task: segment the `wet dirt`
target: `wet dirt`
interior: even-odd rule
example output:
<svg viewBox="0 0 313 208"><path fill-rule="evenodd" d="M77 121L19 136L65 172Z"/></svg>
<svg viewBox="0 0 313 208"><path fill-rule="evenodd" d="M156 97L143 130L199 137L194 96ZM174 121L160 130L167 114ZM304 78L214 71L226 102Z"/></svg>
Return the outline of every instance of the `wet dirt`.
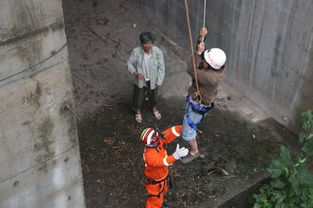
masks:
<svg viewBox="0 0 313 208"><path fill-rule="evenodd" d="M173 187L166 198L166 203L171 207L217 207L223 197L231 192L236 191L244 184L260 176L264 169L278 152L281 142L290 147L290 140L280 140L277 135L293 139L294 136L271 119L254 124L246 121L237 114L223 110L218 105L209 115L202 124L203 134L199 136L198 141L202 157L189 164L184 165L179 161L169 168L173 182ZM164 116L161 121L155 120L147 108L144 113L144 123L140 125L135 123L130 107L130 103L123 102L101 108L98 112L89 115L78 125L87 207L144 207L145 193L143 181L143 146L140 141L139 136L144 127L156 125L163 129L182 123L184 100L177 98L169 100L162 100L159 107ZM173 152L177 142L185 146L189 146L179 137L168 148L169 155Z"/></svg>

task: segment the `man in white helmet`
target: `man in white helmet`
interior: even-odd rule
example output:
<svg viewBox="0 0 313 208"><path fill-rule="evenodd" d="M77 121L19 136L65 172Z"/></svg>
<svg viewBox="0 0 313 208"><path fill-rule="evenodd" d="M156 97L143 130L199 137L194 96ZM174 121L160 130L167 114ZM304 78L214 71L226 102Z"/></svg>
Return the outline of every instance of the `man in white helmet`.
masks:
<svg viewBox="0 0 313 208"><path fill-rule="evenodd" d="M194 71L192 62L190 63L187 71L192 79L192 83L188 91L187 101L185 113L183 123L182 138L189 143L191 148L187 157L182 158L182 163L188 163L200 156L199 152L196 138L198 130L198 124L202 122L203 118L206 116L210 109L214 107L214 101L217 95L217 88L220 81L224 78L226 55L223 50L216 48L212 48L208 50L205 49L205 45L203 41L207 33L207 28L200 28L200 37L198 38L197 49L195 55L196 69L197 77L199 88L200 95L198 95L197 90Z"/></svg>

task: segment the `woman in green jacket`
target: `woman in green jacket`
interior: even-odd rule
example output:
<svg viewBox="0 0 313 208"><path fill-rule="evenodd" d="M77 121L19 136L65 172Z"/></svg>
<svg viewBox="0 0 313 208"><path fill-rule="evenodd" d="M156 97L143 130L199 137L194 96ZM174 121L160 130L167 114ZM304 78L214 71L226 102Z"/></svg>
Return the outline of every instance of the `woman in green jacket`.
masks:
<svg viewBox="0 0 313 208"><path fill-rule="evenodd" d="M146 97L148 101L149 106L152 110L156 119L161 119L161 115L157 108L157 95L158 87L162 85L164 79L165 71L163 55L162 51L157 47L153 45L154 39L150 32L142 32L139 37L141 44L141 46L134 48L127 62L128 71L134 75L134 85L133 104L132 108L135 112L135 119L138 123L142 123L142 116L141 111L143 103Z"/></svg>

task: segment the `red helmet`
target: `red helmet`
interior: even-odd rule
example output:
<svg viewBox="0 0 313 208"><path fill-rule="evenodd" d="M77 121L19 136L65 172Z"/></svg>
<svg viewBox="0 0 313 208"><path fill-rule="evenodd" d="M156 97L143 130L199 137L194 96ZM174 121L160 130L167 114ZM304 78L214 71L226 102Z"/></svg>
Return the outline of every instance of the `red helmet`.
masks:
<svg viewBox="0 0 313 208"><path fill-rule="evenodd" d="M144 129L141 135L141 139L145 146L150 147L156 147L158 146L160 142L159 133L153 128L147 128L145 129Z"/></svg>

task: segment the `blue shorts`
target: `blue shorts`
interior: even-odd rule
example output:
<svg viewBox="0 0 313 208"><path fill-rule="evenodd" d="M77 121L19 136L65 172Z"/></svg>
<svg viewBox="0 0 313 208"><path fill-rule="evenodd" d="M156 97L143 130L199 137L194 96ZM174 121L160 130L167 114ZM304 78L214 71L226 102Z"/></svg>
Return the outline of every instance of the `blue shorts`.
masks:
<svg viewBox="0 0 313 208"><path fill-rule="evenodd" d="M182 136L183 140L187 141L188 142L197 137L197 131L191 127L189 125L186 118L186 114L185 113L183 123ZM191 105L187 105L187 103L185 108L189 107L188 108L188 111L190 119L196 124L197 123L202 119L202 115L193 111Z"/></svg>

